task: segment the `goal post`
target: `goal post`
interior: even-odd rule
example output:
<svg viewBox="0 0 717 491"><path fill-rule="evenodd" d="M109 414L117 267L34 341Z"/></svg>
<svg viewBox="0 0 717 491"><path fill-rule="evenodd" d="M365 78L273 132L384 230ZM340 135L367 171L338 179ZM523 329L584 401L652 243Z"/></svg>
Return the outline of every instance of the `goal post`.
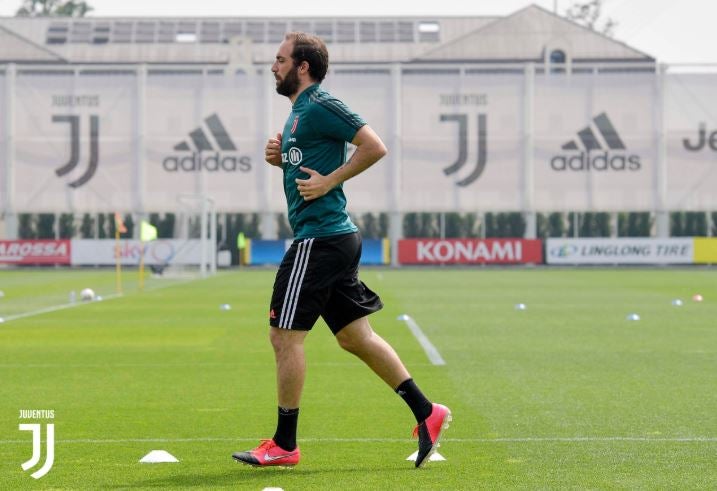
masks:
<svg viewBox="0 0 717 491"><path fill-rule="evenodd" d="M217 266L217 216L215 202L211 197L204 195L183 194L177 196L178 209L177 220L175 224L175 238L188 243L193 240L199 240L199 255L197 263L199 275L203 277L216 274Z"/></svg>

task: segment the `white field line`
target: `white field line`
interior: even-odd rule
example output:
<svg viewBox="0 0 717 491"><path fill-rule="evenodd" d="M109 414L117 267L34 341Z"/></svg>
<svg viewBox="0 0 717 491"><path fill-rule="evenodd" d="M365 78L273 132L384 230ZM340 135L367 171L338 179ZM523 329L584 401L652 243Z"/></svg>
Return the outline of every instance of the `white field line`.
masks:
<svg viewBox="0 0 717 491"><path fill-rule="evenodd" d="M6 322L14 320L58 311L71 308L78 307L84 305L88 305L93 302L77 301L77 302L58 305L39 309L9 316L3 318L5 323ZM103 297L102 301L112 299L121 296L121 294L114 293Z"/></svg>
<svg viewBox="0 0 717 491"><path fill-rule="evenodd" d="M80 368L84 369L99 368L161 368L194 367L265 367L268 365L264 362L247 362L238 361L234 362L225 362L173 363L109 363L103 364L99 363L93 364L51 363L0 363L0 369L7 368L18 368L22 369L31 368L44 368L48 369L57 368ZM310 362L308 366L357 367L365 367L361 362L352 360L344 362ZM430 363L412 363L411 366L430 366Z"/></svg>
<svg viewBox="0 0 717 491"><path fill-rule="evenodd" d="M446 365L446 363L436 348L422 331L414 319L407 315L405 315L400 318L405 321L408 327L412 333L424 350L430 362L434 365Z"/></svg>
<svg viewBox="0 0 717 491"><path fill-rule="evenodd" d="M608 436L604 437L516 437L494 438L443 438L441 442L468 443L589 443L618 442L659 443L717 443L717 437L651 437ZM171 443L214 442L254 442L260 440L257 438L197 437L199 438L146 438L112 439L76 439L56 440L56 443L81 444L111 444L134 443ZM408 438L301 438L301 442L332 443L403 443L413 441ZM0 444L26 444L29 440L0 440Z"/></svg>

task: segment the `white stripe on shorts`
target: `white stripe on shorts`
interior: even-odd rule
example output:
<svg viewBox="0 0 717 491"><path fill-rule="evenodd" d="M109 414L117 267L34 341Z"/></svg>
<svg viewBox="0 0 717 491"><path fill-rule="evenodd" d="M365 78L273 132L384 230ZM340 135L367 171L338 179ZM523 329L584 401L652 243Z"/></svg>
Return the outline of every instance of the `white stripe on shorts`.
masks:
<svg viewBox="0 0 717 491"><path fill-rule="evenodd" d="M291 329L298 303L298 300L302 284L308 264L309 255L314 239L306 239L298 244L297 248L297 252L288 283L279 322L279 327L289 329Z"/></svg>

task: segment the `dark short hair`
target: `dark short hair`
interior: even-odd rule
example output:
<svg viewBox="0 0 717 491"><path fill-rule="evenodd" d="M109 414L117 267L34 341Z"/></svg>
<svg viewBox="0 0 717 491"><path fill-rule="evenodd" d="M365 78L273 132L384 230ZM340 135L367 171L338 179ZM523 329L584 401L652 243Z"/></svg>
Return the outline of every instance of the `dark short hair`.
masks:
<svg viewBox="0 0 717 491"><path fill-rule="evenodd" d="M293 42L293 49L291 56L296 66L305 61L309 64L309 73L312 79L320 83L325 78L329 64L329 60L328 51L325 44L322 39L314 35L302 32L291 32L286 34L285 39Z"/></svg>

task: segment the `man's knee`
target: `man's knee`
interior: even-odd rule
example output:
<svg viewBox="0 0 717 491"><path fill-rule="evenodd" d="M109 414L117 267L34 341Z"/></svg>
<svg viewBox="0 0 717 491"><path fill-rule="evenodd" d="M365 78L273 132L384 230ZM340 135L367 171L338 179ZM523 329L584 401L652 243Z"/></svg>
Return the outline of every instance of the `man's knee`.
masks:
<svg viewBox="0 0 717 491"><path fill-rule="evenodd" d="M303 343L303 340L307 333L306 331L298 331L273 327L270 327L269 334L269 338L272 346L275 352L279 353Z"/></svg>
<svg viewBox="0 0 717 491"><path fill-rule="evenodd" d="M339 331L335 337L340 347L348 352L355 353L359 352L366 344L370 342L373 332L371 328L368 324L359 326L354 326L350 325Z"/></svg>

